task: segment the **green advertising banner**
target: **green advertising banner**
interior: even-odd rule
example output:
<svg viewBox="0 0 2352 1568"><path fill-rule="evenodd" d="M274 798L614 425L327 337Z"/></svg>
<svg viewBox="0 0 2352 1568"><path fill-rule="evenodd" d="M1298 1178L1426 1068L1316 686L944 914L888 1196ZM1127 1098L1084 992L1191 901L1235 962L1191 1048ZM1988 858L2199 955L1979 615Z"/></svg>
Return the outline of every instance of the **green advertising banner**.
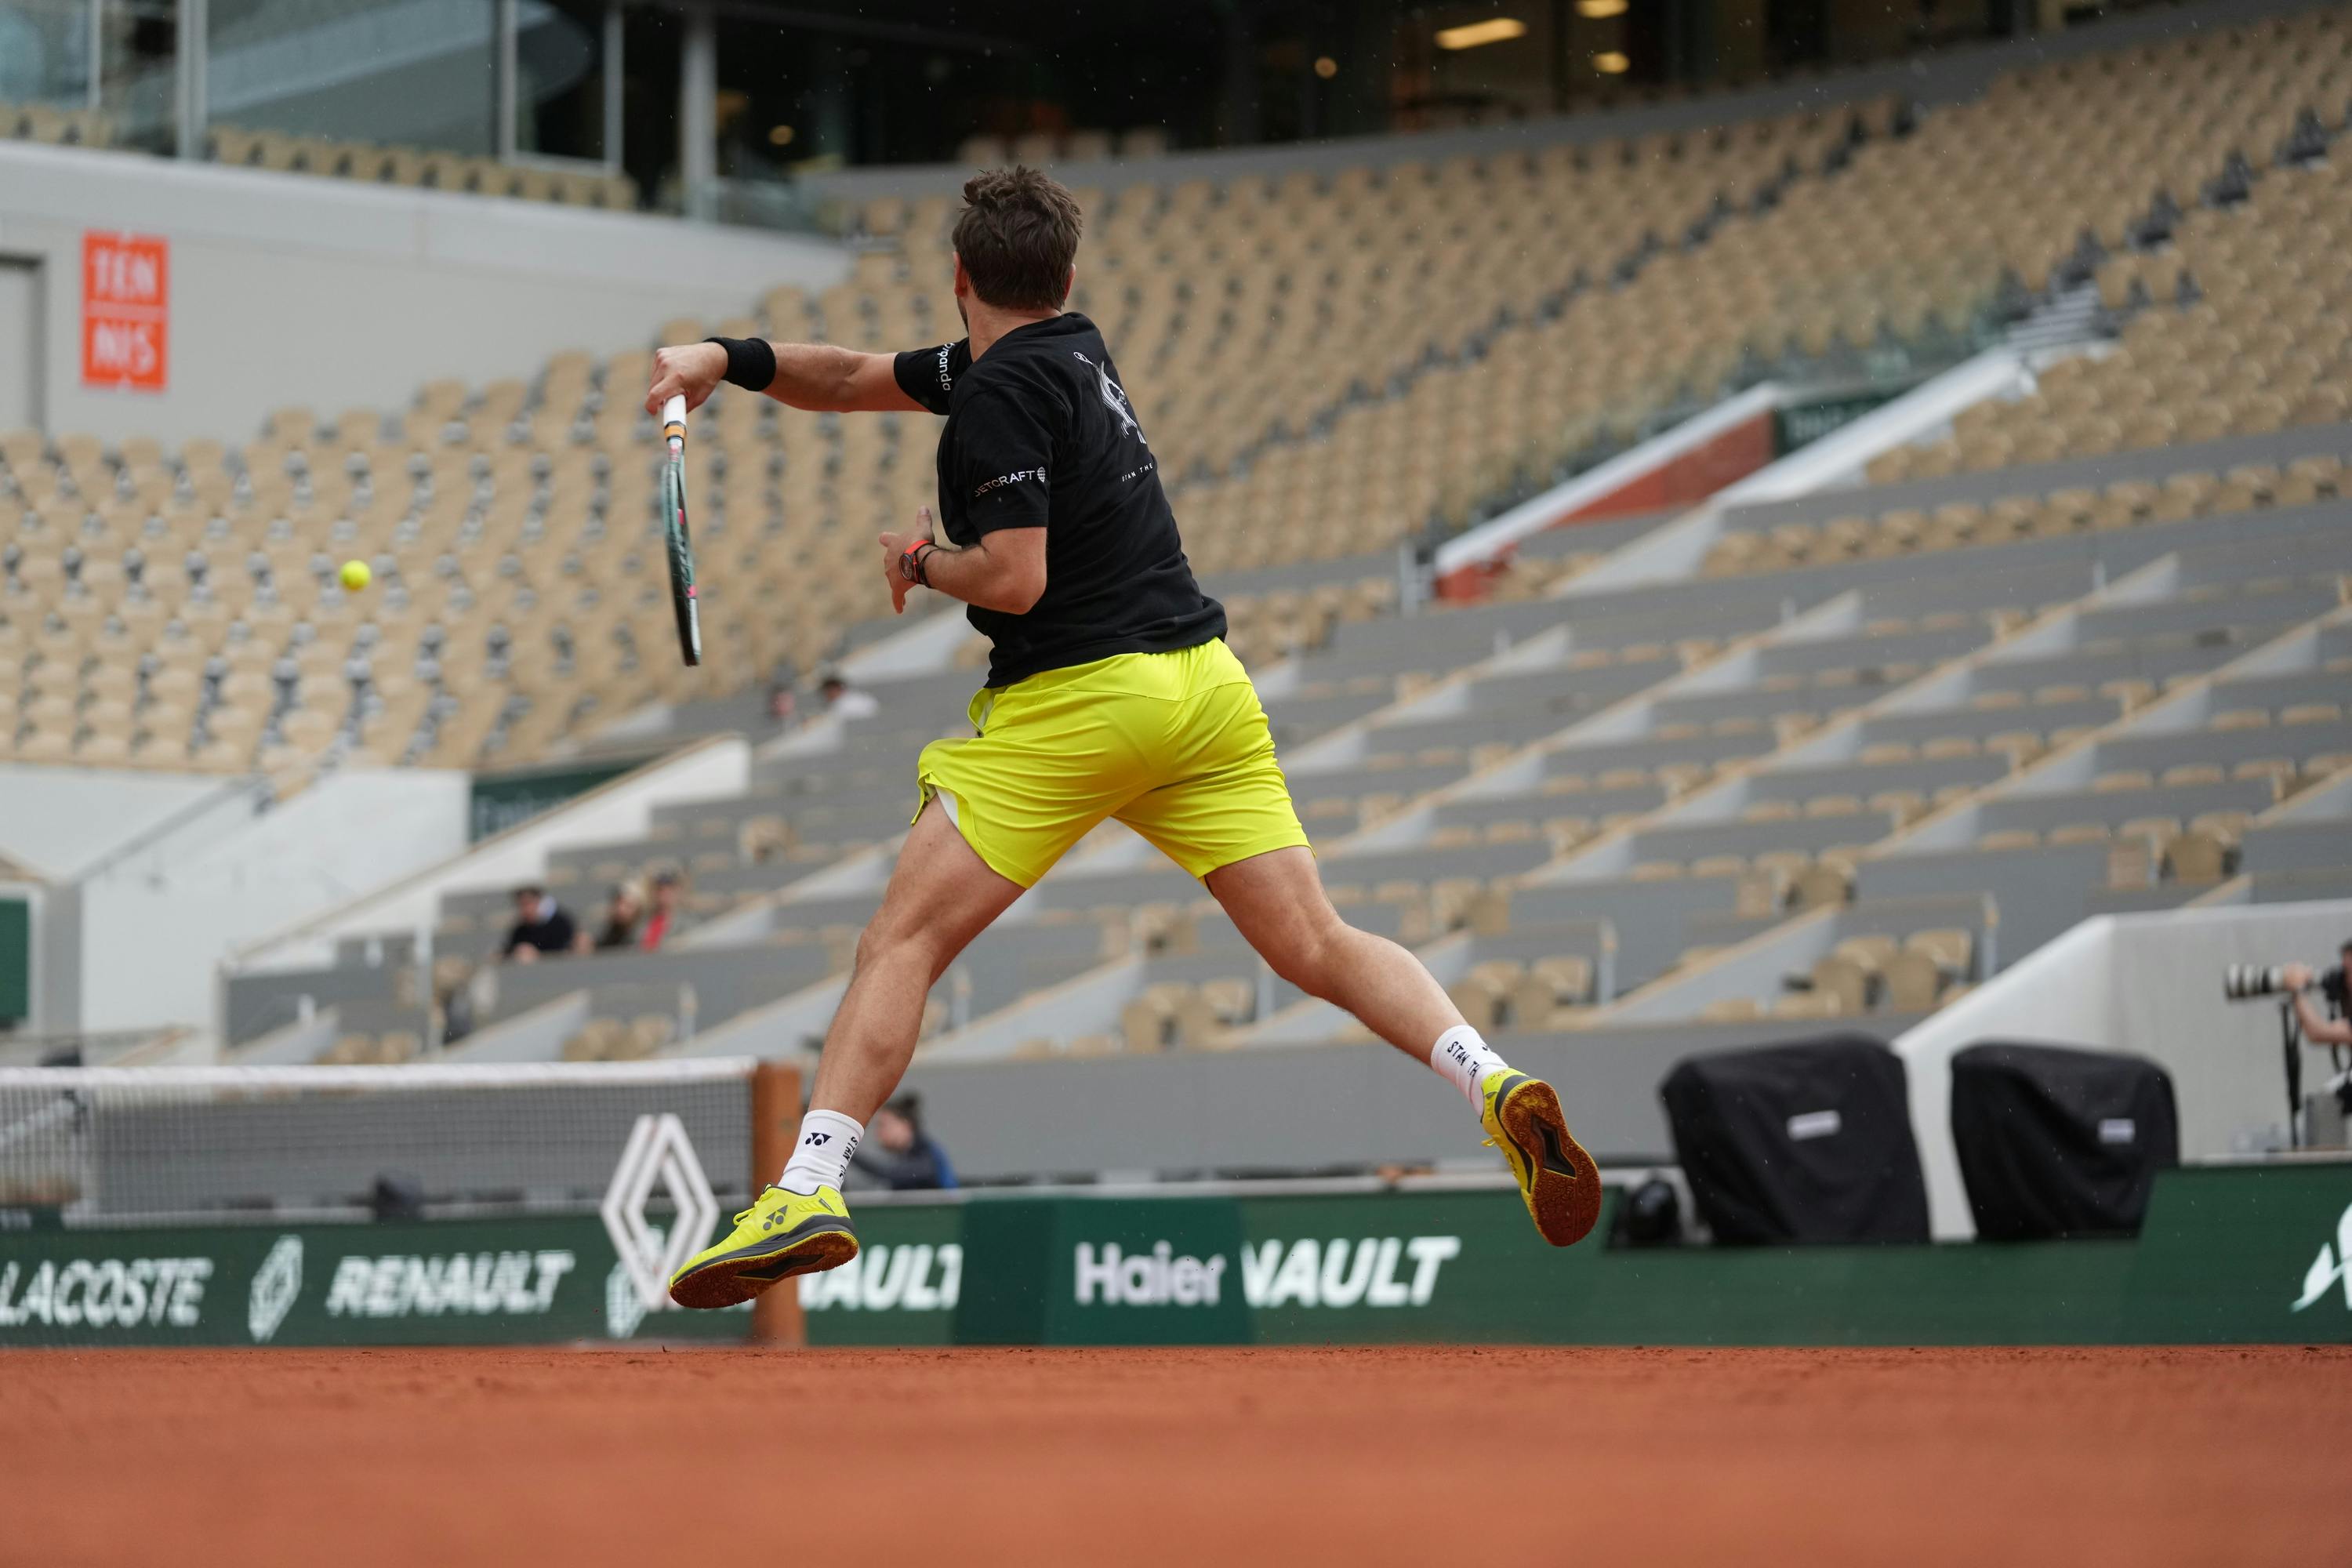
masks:
<svg viewBox="0 0 2352 1568"><path fill-rule="evenodd" d="M1597 1239L1563 1251L1542 1244L1510 1190L1181 1194L1164 1198L1003 1197L865 1205L857 1215L862 1254L847 1267L796 1281L814 1345L1480 1342L1724 1345L2352 1342L2352 1164L2284 1164L2170 1172L2159 1179L2144 1235L2136 1240L1860 1247L1609 1249ZM596 1216L368 1225L0 1231L0 1345L479 1343L747 1336L749 1313L648 1312Z"/></svg>
<svg viewBox="0 0 2352 1568"><path fill-rule="evenodd" d="M1076 1197L868 1206L858 1215L866 1270L802 1281L812 1343L1368 1343L1409 1342L1725 1345L2352 1342L2352 1164L2177 1171L2160 1177L2143 1237L2032 1244L1848 1247L1610 1249L1596 1240L1562 1251L1541 1243L1508 1190L1132 1199Z"/></svg>
<svg viewBox="0 0 2352 1568"><path fill-rule="evenodd" d="M976 1344L1205 1344L1249 1342L1250 1310L1235 1262L1243 1252L1242 1205L1234 1197L1175 1197L1128 1201L981 1198L965 1205L963 1247L973 1269L955 1310L956 1342Z"/></svg>
<svg viewBox="0 0 2352 1568"><path fill-rule="evenodd" d="M31 933L29 903L20 899L0 899L0 1025L14 1025L30 1016Z"/></svg>
<svg viewBox="0 0 2352 1568"><path fill-rule="evenodd" d="M516 1343L677 1337L741 1339L749 1333L749 1311L648 1313L596 1216L316 1226L15 1231L0 1236L0 1345L286 1345Z"/></svg>
<svg viewBox="0 0 2352 1568"><path fill-rule="evenodd" d="M862 1248L846 1266L797 1279L810 1343L825 1345L943 1345L955 1342L952 1328L964 1281L963 1205L943 1203L865 1207L856 1216Z"/></svg>
<svg viewBox="0 0 2352 1568"><path fill-rule="evenodd" d="M469 838L477 842L522 823L631 771L651 759L640 757L616 761L474 775L471 783L469 801Z"/></svg>
<svg viewBox="0 0 2352 1568"><path fill-rule="evenodd" d="M1785 405L1774 411L1776 455L1785 456L1886 405L1908 387L1868 390Z"/></svg>

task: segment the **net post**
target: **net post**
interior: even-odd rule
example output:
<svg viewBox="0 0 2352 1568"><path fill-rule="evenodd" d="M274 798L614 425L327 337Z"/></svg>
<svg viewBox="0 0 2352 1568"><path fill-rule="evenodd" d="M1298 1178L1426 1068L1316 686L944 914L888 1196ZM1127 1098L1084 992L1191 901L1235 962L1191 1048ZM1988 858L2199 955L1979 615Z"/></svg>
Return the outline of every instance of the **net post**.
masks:
<svg viewBox="0 0 2352 1568"><path fill-rule="evenodd" d="M789 1155L801 1114L801 1075L794 1067L777 1061L761 1060L753 1067L751 1081L752 1119L751 1190L754 1194L777 1177ZM806 1345L805 1321L800 1304L796 1280L787 1280L757 1297L752 1314L751 1342L763 1345L797 1348Z"/></svg>

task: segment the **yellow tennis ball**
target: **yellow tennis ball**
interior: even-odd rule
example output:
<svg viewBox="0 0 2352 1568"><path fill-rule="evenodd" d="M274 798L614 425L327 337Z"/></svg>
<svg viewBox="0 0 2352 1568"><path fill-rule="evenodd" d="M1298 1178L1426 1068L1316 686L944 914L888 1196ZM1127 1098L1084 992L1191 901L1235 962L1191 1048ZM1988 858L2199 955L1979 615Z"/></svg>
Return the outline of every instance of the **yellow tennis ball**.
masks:
<svg viewBox="0 0 2352 1568"><path fill-rule="evenodd" d="M369 567L363 561L354 560L347 561L340 570L340 582L348 592L358 593L369 585L372 574Z"/></svg>

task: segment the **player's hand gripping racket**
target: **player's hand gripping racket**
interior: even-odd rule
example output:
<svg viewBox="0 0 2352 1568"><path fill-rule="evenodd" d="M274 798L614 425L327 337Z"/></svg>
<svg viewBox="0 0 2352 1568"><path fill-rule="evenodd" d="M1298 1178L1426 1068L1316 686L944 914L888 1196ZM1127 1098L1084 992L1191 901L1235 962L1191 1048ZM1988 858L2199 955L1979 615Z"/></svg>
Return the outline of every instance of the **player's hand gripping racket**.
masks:
<svg viewBox="0 0 2352 1568"><path fill-rule="evenodd" d="M686 399L682 395L670 397L663 405L663 433L668 450L662 483L666 551L672 599L683 662L691 668L701 661L701 644L690 538L686 504L683 456L686 435Z"/></svg>

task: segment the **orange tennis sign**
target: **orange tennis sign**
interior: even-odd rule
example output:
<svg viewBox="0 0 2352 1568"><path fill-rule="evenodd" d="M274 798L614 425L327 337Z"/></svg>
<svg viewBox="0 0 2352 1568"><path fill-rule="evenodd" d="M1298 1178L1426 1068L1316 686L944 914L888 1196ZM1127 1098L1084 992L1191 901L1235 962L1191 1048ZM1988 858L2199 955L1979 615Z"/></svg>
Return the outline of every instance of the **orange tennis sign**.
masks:
<svg viewBox="0 0 2352 1568"><path fill-rule="evenodd" d="M166 385L169 304L169 243L166 238L88 231L83 238L82 380L85 385L161 392Z"/></svg>

